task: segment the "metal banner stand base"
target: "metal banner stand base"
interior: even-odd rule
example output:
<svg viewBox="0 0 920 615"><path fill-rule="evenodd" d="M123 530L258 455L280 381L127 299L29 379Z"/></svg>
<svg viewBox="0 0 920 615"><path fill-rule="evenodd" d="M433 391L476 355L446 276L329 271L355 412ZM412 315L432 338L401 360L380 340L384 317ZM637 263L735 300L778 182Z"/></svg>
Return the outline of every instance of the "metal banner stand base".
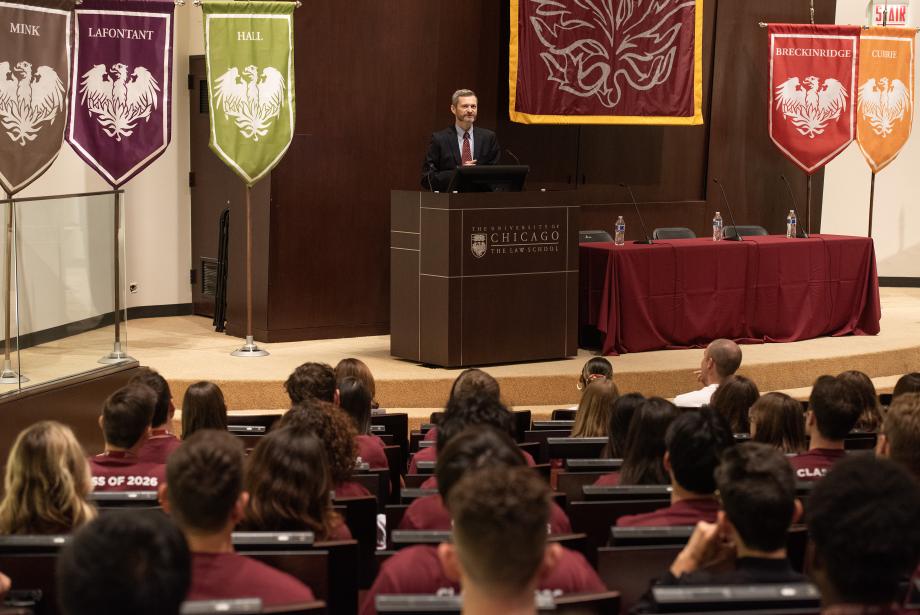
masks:
<svg viewBox="0 0 920 615"><path fill-rule="evenodd" d="M135 360L122 350L120 342L115 342L112 352L104 356L98 360L98 363L103 364L116 364Z"/></svg>
<svg viewBox="0 0 920 615"><path fill-rule="evenodd" d="M17 372L12 369L11 361L5 359L2 371L0 374L0 384L16 384L30 381L26 376L20 376Z"/></svg>
<svg viewBox="0 0 920 615"><path fill-rule="evenodd" d="M240 357L257 357L268 356L270 353L260 348L254 343L253 336L247 334L245 345L231 353L231 356Z"/></svg>

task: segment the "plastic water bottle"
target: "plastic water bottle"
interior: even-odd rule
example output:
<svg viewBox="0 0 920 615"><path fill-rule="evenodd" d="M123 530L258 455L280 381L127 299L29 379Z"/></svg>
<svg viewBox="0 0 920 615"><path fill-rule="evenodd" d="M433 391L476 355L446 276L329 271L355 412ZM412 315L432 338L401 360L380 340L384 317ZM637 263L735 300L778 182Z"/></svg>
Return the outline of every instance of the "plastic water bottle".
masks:
<svg viewBox="0 0 920 615"><path fill-rule="evenodd" d="M786 238L793 238L797 237L797 218L796 214L794 210L790 210L787 216L786 223Z"/></svg>
<svg viewBox="0 0 920 615"><path fill-rule="evenodd" d="M624 218L621 216L619 216L615 224L615 245L624 245L625 241L626 224Z"/></svg>
<svg viewBox="0 0 920 615"><path fill-rule="evenodd" d="M719 211L717 211L713 219L712 224L712 237L713 241L722 241L723 220Z"/></svg>

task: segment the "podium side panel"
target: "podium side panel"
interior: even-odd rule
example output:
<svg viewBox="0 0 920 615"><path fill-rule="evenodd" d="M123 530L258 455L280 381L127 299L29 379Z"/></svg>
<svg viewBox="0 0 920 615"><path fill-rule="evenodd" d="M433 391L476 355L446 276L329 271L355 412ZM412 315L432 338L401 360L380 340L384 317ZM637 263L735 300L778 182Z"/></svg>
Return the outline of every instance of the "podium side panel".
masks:
<svg viewBox="0 0 920 615"><path fill-rule="evenodd" d="M390 260L391 279L390 286L390 334L391 354L397 357L414 360L419 360L419 328L420 292L419 279L420 263L419 214L420 194L404 191L392 191L391 197Z"/></svg>
<svg viewBox="0 0 920 615"><path fill-rule="evenodd" d="M448 367L456 365L456 353L451 347L456 344L459 322L456 303L451 299L456 295L453 291L457 286L451 278L451 264L456 260L451 253L450 230L452 220L460 214L445 207L446 203L429 201L420 208L420 226L419 243L420 247L419 292L419 353L418 360L424 363Z"/></svg>

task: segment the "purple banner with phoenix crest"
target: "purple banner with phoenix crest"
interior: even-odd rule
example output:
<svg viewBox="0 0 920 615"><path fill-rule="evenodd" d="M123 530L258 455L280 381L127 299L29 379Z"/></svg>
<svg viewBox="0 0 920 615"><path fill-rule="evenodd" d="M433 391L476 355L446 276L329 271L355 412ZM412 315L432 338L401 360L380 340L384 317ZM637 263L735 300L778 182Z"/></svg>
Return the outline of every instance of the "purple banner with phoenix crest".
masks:
<svg viewBox="0 0 920 615"><path fill-rule="evenodd" d="M67 140L77 153L115 189L143 170L166 150L171 137L171 101L173 22L174 0L169 0L85 0L75 12L75 27L74 59Z"/></svg>
<svg viewBox="0 0 920 615"><path fill-rule="evenodd" d="M7 194L12 195L23 189L43 174L55 160L61 148L66 122L66 99L70 69L71 11L74 0L33 0L27 4L0 2L0 121L0 183Z"/></svg>

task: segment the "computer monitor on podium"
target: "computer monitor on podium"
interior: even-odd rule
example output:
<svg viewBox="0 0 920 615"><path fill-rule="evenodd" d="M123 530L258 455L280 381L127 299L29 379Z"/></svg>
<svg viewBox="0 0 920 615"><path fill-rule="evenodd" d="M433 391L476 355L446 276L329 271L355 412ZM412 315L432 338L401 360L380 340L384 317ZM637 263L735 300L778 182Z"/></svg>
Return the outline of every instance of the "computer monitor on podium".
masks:
<svg viewBox="0 0 920 615"><path fill-rule="evenodd" d="M462 166L455 169L448 187L448 192L521 192L530 167L526 165L492 165L490 166Z"/></svg>

